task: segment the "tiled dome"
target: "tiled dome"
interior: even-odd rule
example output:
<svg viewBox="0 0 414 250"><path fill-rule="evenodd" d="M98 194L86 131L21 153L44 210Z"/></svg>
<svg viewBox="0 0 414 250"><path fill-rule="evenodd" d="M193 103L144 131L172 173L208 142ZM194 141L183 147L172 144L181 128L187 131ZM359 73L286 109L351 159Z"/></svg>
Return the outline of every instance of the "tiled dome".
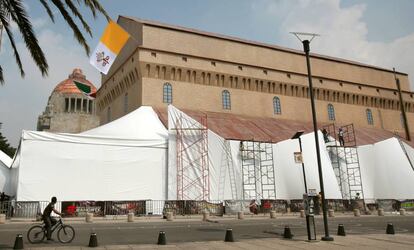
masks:
<svg viewBox="0 0 414 250"><path fill-rule="evenodd" d="M68 79L64 80L57 85L53 91L54 92L56 92L66 94L75 94L79 93L80 94L82 93L77 87L73 81L75 80L82 83L90 86L91 88L91 93L95 93L97 90L95 86L89 81L88 81L80 68L75 68L72 73L72 74L69 75Z"/></svg>

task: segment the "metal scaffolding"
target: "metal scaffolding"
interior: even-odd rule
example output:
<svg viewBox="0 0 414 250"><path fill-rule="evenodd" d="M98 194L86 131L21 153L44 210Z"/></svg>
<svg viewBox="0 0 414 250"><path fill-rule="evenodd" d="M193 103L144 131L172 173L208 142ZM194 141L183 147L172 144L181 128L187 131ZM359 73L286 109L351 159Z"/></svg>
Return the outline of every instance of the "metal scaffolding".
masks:
<svg viewBox="0 0 414 250"><path fill-rule="evenodd" d="M276 199L275 173L274 169L272 143L249 141L240 141L240 149L242 164L242 172L243 200L249 200L256 199L254 200L269 199Z"/></svg>
<svg viewBox="0 0 414 250"><path fill-rule="evenodd" d="M208 137L207 116L202 116L199 122L182 114L180 114L176 120L176 137L177 169L177 200L210 200L210 183L209 174L208 151Z"/></svg>
<svg viewBox="0 0 414 250"><path fill-rule="evenodd" d="M334 171L336 176L343 200L365 199L364 198L361 174L355 134L353 124L342 126L337 129L334 124L331 124L322 128L327 131L328 139L329 140L326 144ZM344 144L340 146L338 132L341 128L343 133Z"/></svg>

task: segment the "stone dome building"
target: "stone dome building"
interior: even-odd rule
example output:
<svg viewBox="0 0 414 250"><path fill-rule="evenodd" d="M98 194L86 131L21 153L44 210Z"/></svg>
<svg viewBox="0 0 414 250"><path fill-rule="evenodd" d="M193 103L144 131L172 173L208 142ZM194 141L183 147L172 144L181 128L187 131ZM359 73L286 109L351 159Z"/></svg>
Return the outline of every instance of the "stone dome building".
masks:
<svg viewBox="0 0 414 250"><path fill-rule="evenodd" d="M91 93L96 93L96 87L91 82L87 80L81 69L77 68L69 75L68 79L62 81L55 87L50 96L44 112L39 116L37 126L37 131L63 132L72 133L78 133L99 126L99 119L95 112L95 101L87 96L79 90L74 81L76 81L91 87Z"/></svg>

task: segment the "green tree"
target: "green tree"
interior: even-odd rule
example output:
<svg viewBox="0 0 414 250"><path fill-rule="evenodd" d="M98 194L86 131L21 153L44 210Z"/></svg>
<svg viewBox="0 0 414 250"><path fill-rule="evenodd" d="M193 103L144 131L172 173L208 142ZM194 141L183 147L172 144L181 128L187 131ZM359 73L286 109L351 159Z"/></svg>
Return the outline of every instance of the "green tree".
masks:
<svg viewBox="0 0 414 250"><path fill-rule="evenodd" d="M24 77L25 74L20 56L15 44L14 36L10 26L12 22L16 23L19 31L22 36L27 48L30 53L32 58L39 69L43 76L47 76L48 72L48 64L45 56L39 44L28 15L23 0L0 0L0 25L7 35L11 44L16 62L19 68L21 77ZM58 12L63 18L72 30L76 39L84 48L87 55L91 52L83 34L75 22L76 18L82 25L84 30L92 37L92 33L90 28L79 11L79 7L84 6L91 11L94 18L96 18L97 13L101 13L106 17L108 21L110 20L109 16L101 5L98 0L38 0L39 2L44 8L53 23L55 19L51 6L57 9ZM0 65L0 84L4 84L3 70Z"/></svg>
<svg viewBox="0 0 414 250"><path fill-rule="evenodd" d="M7 139L3 136L1 132L0 133L0 150L4 152L6 154L12 158L14 158L13 157L15 153L16 149L10 146L10 145L7 141Z"/></svg>

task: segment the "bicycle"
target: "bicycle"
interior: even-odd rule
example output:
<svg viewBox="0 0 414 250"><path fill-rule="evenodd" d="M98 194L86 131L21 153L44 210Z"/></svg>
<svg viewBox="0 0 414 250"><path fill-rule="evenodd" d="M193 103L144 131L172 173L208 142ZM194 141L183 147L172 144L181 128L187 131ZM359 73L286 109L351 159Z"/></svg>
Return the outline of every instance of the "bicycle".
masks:
<svg viewBox="0 0 414 250"><path fill-rule="evenodd" d="M52 226L51 230L51 234L53 234L53 232L57 230L57 237L60 243L71 243L75 236L75 231L73 227L69 225L65 225L60 217L59 220ZM35 225L31 227L27 233L27 237L30 243L34 244L43 242L47 234L47 229L45 224L44 222L41 224Z"/></svg>

